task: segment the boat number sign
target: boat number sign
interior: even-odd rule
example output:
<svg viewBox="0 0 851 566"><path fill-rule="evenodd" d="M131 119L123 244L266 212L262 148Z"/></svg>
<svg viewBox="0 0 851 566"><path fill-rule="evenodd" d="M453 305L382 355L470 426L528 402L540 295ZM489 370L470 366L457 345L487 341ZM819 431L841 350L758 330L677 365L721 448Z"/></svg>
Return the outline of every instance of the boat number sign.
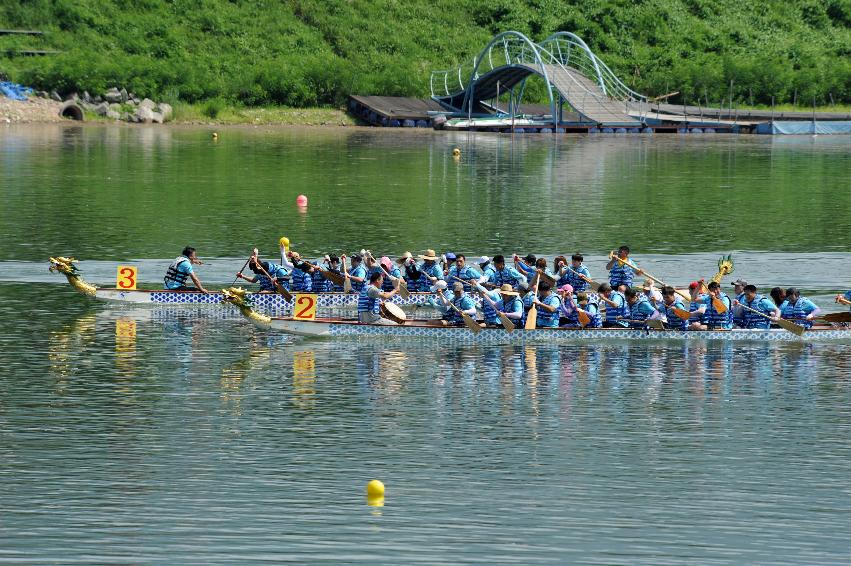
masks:
<svg viewBox="0 0 851 566"><path fill-rule="evenodd" d="M136 290L138 269L134 266L118 266L117 271L116 288L124 290Z"/></svg>
<svg viewBox="0 0 851 566"><path fill-rule="evenodd" d="M299 320L314 320L316 316L317 301L318 297L316 294L295 294L294 299L293 318Z"/></svg>

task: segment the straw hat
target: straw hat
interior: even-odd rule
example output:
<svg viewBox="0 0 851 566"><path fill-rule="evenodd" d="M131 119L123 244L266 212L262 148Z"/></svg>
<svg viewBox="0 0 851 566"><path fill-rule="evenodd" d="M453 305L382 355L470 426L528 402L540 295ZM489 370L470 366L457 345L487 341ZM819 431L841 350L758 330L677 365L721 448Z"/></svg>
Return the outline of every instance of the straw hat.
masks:
<svg viewBox="0 0 851 566"><path fill-rule="evenodd" d="M412 259L413 257L412 253L408 251L406 251L395 261L400 264L401 264L405 263L408 259Z"/></svg>
<svg viewBox="0 0 851 566"><path fill-rule="evenodd" d="M499 292L501 294L513 296L519 296L519 293L513 290L513 288L510 284L506 283L501 285Z"/></svg>
<svg viewBox="0 0 851 566"><path fill-rule="evenodd" d="M439 258L437 258L435 250L431 249L427 249L424 255L419 255L418 257L423 260L435 261Z"/></svg>

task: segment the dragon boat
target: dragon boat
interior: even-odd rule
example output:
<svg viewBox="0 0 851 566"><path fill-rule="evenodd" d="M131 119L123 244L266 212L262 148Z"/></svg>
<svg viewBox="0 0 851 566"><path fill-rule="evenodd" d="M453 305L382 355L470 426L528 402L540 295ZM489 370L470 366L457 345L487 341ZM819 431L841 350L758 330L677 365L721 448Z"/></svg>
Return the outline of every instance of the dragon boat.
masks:
<svg viewBox="0 0 851 566"><path fill-rule="evenodd" d="M66 257L50 257L50 271L63 274L73 288L82 294L101 300L125 303L155 305L217 305L223 302L224 296L222 292L203 293L198 291L189 291L154 289L122 289L114 287L98 287L83 280L82 275L76 264L78 259ZM271 293L248 292L253 306L264 311L287 311L292 309L294 298L288 299L281 294ZM358 293L326 292L314 293L317 297L317 308L352 308L357 307ZM412 292L406 298L396 295L389 301L402 307L415 307L423 305L434 294L426 292ZM470 294L480 307L482 298L477 294Z"/></svg>
<svg viewBox="0 0 851 566"><path fill-rule="evenodd" d="M837 324L833 325L816 326L799 335L780 328L685 331L646 327L642 328L539 328L531 330L484 327L473 329L463 326L457 327L437 326L426 320L407 320L399 324L363 324L354 319L336 318L316 318L312 320L302 320L291 317L268 316L254 311L250 298L242 289L223 289L224 302L232 304L248 319L257 326L299 336L320 338L337 337L419 338L462 343L549 343L619 339L634 340L708 340L774 342L851 342L851 327Z"/></svg>

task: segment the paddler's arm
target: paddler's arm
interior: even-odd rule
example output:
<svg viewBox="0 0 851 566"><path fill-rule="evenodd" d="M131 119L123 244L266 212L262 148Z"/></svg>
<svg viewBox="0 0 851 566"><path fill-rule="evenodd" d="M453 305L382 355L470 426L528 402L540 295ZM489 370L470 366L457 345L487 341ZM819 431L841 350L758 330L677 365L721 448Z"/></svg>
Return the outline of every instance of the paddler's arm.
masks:
<svg viewBox="0 0 851 566"><path fill-rule="evenodd" d="M398 290L394 289L393 290L385 292L383 292L383 291L379 293L379 297L383 299L389 299L393 297L397 292L397 291Z"/></svg>
<svg viewBox="0 0 851 566"><path fill-rule="evenodd" d="M474 287L481 293L483 298L493 307L496 308L496 304L488 295L487 289L480 283L476 282L478 283L474 283Z"/></svg>
<svg viewBox="0 0 851 566"><path fill-rule="evenodd" d="M281 253L281 265L285 268L290 271L292 270L294 266L289 260L285 246L281 245L280 247Z"/></svg>
<svg viewBox="0 0 851 566"><path fill-rule="evenodd" d="M549 305L540 301L536 299L532 302L539 307L542 308L548 312L553 313L557 311L559 307Z"/></svg>
<svg viewBox="0 0 851 566"><path fill-rule="evenodd" d="M205 294L209 294L209 291L204 288L201 283L197 276L196 276L194 272L190 272L189 276L197 289L201 292Z"/></svg>

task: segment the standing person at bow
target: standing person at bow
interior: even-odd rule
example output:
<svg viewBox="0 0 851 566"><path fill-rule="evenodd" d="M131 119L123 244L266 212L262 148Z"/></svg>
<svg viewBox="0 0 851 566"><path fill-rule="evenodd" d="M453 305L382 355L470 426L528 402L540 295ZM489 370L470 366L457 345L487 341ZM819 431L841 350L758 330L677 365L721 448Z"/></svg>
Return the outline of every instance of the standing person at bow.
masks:
<svg viewBox="0 0 851 566"><path fill-rule="evenodd" d="M380 307L382 299L390 299L396 293L395 289L388 292L381 291L381 287L383 283L383 274L379 272L372 274L369 279L369 283L363 287L359 293L357 307L359 323L367 324L395 325L396 323L380 316Z"/></svg>
<svg viewBox="0 0 851 566"><path fill-rule="evenodd" d="M528 285L527 278L516 269L505 264L505 259L503 255L495 255L492 261L493 272L487 282L495 287L499 287L507 283L511 285L516 290L519 288L527 289Z"/></svg>
<svg viewBox="0 0 851 566"><path fill-rule="evenodd" d="M688 319L684 319L680 317L677 311L681 313L688 312L682 301L677 295L674 288L670 286L664 286L661 291L663 299L662 312L666 318L665 328L673 330L688 330Z"/></svg>
<svg viewBox="0 0 851 566"><path fill-rule="evenodd" d="M259 283L261 293L277 293L276 282L289 291L289 274L286 268L270 261L262 261L256 256L252 256L248 264L248 268L254 273L254 277L247 277L242 272L238 272L236 276L251 283Z"/></svg>
<svg viewBox="0 0 851 566"><path fill-rule="evenodd" d="M199 291L206 294L209 293L202 285L199 279L195 273L192 266L204 264L197 257L195 248L187 246L182 250L181 255L176 258L169 267L164 277L164 287L166 290L185 291ZM195 287L190 287L186 286L186 279L190 278Z"/></svg>
<svg viewBox="0 0 851 566"><path fill-rule="evenodd" d="M448 279L451 280L455 278L463 280L464 288L466 292L470 292L470 285L481 279L482 273L474 267L467 265L465 254L457 254L454 265L451 266L448 271Z"/></svg>
<svg viewBox="0 0 851 566"><path fill-rule="evenodd" d="M602 323L604 328L614 327L619 328L628 327L628 322L624 319L629 319L630 315L629 305L627 303L624 294L619 291L614 291L609 283L601 283L598 288L598 299L606 305L605 312L605 321Z"/></svg>
<svg viewBox="0 0 851 566"><path fill-rule="evenodd" d="M661 318L659 311L653 306L645 294L640 292L633 288L628 288L625 292L625 297L630 310L630 326L636 328L641 328L645 326L645 321L649 320L653 320Z"/></svg>
<svg viewBox="0 0 851 566"><path fill-rule="evenodd" d="M609 271L610 284L612 288L617 291L624 292L627 288L632 287L634 277L637 275L644 275L643 271L639 269L635 270L625 262L629 261L630 249L628 246L624 245L617 250L610 253L611 257L605 268Z"/></svg>
<svg viewBox="0 0 851 566"><path fill-rule="evenodd" d="M791 320L805 328L811 328L813 324L813 320L821 313L821 309L806 297L802 297L798 289L794 287L791 287L786 290L786 298L779 308L782 318Z"/></svg>
<svg viewBox="0 0 851 566"><path fill-rule="evenodd" d="M571 256L570 266L564 256L559 256L555 258L555 271L554 275L558 280L558 285L562 286L567 284L571 285L576 292L585 292L589 287L590 273L587 267L583 264L584 258L582 254L576 253Z"/></svg>
<svg viewBox="0 0 851 566"><path fill-rule="evenodd" d="M735 301L734 305L738 306L742 305L753 310L738 308L742 311L740 315L743 320L744 328L753 329L769 329L771 322L763 316L759 316L754 310L775 319L780 318L780 310L771 299L762 295L758 294L756 286L750 284L744 287L744 301Z"/></svg>
<svg viewBox="0 0 851 566"><path fill-rule="evenodd" d="M535 298L533 292L528 293L533 296L533 304L537 306L538 310L536 328L554 328L559 327L561 301L560 297L556 294L552 292L551 286L547 283L543 282L539 282L538 287L539 297Z"/></svg>
<svg viewBox="0 0 851 566"><path fill-rule="evenodd" d="M444 274L442 269L437 263L438 257L433 249L427 249L424 254L418 257L422 262L417 268L420 275L416 288L418 291L425 292L429 291L430 287L434 285L439 281L444 280Z"/></svg>

